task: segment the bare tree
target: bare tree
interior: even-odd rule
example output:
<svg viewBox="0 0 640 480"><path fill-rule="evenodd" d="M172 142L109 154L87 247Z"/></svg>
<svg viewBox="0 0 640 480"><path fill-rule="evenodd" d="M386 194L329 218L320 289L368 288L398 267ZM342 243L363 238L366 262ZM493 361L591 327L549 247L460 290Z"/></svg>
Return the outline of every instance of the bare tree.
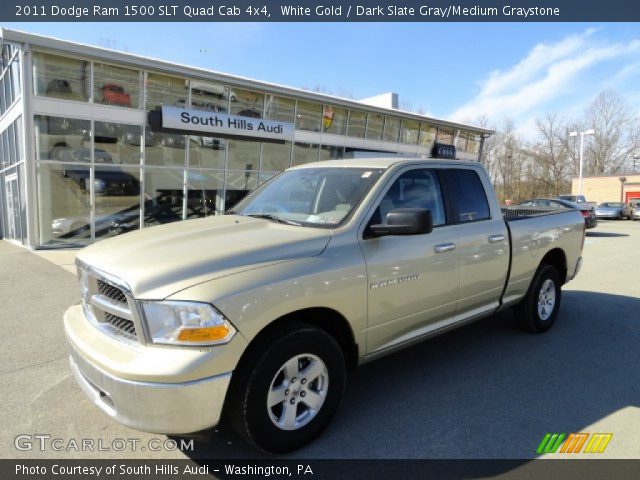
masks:
<svg viewBox="0 0 640 480"><path fill-rule="evenodd" d="M568 152L569 148L566 141L566 129L556 113L550 113L536 120L537 138L530 152L531 157L535 164L535 168L530 171L535 179L547 187L550 194L557 197L568 185L568 176L572 168L569 162Z"/></svg>
<svg viewBox="0 0 640 480"><path fill-rule="evenodd" d="M639 120L637 115L631 108L627 102L616 90L605 90L596 97L586 110L585 115L585 123L587 127L594 129L595 133L585 147L585 157L588 173L596 175L619 173L623 168L625 161L632 156L639 144Z"/></svg>

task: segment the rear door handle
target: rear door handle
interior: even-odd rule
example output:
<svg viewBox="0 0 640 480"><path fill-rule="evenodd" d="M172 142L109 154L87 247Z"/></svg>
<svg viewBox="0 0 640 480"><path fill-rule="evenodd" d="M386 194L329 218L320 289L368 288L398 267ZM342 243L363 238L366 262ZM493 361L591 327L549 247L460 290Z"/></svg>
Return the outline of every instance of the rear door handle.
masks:
<svg viewBox="0 0 640 480"><path fill-rule="evenodd" d="M505 236L501 234L496 234L498 235L490 235L488 238L489 243L498 243L504 241L505 237Z"/></svg>
<svg viewBox="0 0 640 480"><path fill-rule="evenodd" d="M434 249L436 253L441 253L453 250L455 250L456 246L454 243L444 243L446 244L442 244L436 245Z"/></svg>

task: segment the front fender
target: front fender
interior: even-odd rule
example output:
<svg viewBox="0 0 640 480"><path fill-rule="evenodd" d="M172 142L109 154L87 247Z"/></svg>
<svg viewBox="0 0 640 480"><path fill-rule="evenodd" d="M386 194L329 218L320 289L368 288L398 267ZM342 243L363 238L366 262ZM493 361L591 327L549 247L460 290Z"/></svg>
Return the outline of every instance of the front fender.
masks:
<svg viewBox="0 0 640 480"><path fill-rule="evenodd" d="M264 328L282 316L307 308L322 307L334 310L348 320L357 344L365 346L367 292L366 287L366 271L358 250L351 252L351 262L345 266L344 257L325 254L315 257L293 260L246 271L203 283L179 292L168 298L172 300L199 301L211 303L226 316L249 342Z"/></svg>

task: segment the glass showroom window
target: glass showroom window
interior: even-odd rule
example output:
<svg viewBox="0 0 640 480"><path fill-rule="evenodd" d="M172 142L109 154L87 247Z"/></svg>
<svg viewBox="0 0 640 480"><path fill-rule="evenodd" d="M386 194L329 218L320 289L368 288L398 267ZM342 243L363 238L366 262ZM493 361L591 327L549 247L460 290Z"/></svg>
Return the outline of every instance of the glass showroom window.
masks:
<svg viewBox="0 0 640 480"><path fill-rule="evenodd" d="M142 75L140 71L99 63L94 63L94 102L107 105L134 108L141 108L141 83Z"/></svg>
<svg viewBox="0 0 640 480"><path fill-rule="evenodd" d="M437 139L438 143L449 145L453 144L454 137L454 133L453 129L445 127L439 127L438 130Z"/></svg>
<svg viewBox="0 0 640 480"><path fill-rule="evenodd" d="M299 143L295 143L293 151L292 166L304 164L318 161L319 151L319 145L315 144Z"/></svg>
<svg viewBox="0 0 640 480"><path fill-rule="evenodd" d="M228 140L228 153L227 170L251 170L255 171L259 170L260 150L260 143L256 141L246 140Z"/></svg>
<svg viewBox="0 0 640 480"><path fill-rule="evenodd" d="M261 185L275 176L281 172L260 172L258 183L258 185Z"/></svg>
<svg viewBox="0 0 640 480"><path fill-rule="evenodd" d="M90 163L91 127L90 121L60 117L36 115L35 120L36 159L41 160L50 160L75 163L82 162Z"/></svg>
<svg viewBox="0 0 640 480"><path fill-rule="evenodd" d="M468 138L468 133L465 131L460 130L456 130L454 143L457 150L458 151L466 151Z"/></svg>
<svg viewBox="0 0 640 480"><path fill-rule="evenodd" d="M290 123L294 123L295 107L295 100L287 98L275 96L276 95L266 95L264 119L280 121Z"/></svg>
<svg viewBox="0 0 640 480"><path fill-rule="evenodd" d="M106 166L96 164L94 176L95 207L96 211L95 218L95 235L96 239L109 237L140 229L140 192L141 188L140 175L140 169L132 167Z"/></svg>
<svg viewBox="0 0 640 480"><path fill-rule="evenodd" d="M90 179L90 164L71 164L39 163L37 167L39 231L40 235L40 244L45 246L70 244L77 245L85 245L91 242L90 224L91 222Z"/></svg>
<svg viewBox="0 0 640 480"><path fill-rule="evenodd" d="M146 165L181 167L185 167L186 155L186 142L187 136L178 134L153 132L146 126L144 134L144 143L145 147L144 152Z"/></svg>
<svg viewBox="0 0 640 480"><path fill-rule="evenodd" d="M190 83L191 99L191 108L199 110L224 113L228 113L229 95L229 89L228 87L217 84L192 80Z"/></svg>
<svg viewBox="0 0 640 480"><path fill-rule="evenodd" d="M327 160L342 159L344 155L344 147L337 147L333 146L321 145L319 153L319 161Z"/></svg>
<svg viewBox="0 0 640 480"><path fill-rule="evenodd" d="M419 131L419 122L412 120L403 120L402 124L401 143L416 145L418 143Z"/></svg>
<svg viewBox="0 0 640 480"><path fill-rule="evenodd" d="M94 124L94 160L96 164L124 164L139 165L141 162L141 155L140 146L142 130L141 126L96 121Z"/></svg>
<svg viewBox="0 0 640 480"><path fill-rule="evenodd" d="M479 134L471 133L470 132L467 147L467 152L475 154L478 154L480 149L480 145L481 137Z"/></svg>
<svg viewBox="0 0 640 480"><path fill-rule="evenodd" d="M264 100L264 94L239 89L234 91L231 95L230 112L231 114L255 118L263 118Z"/></svg>
<svg viewBox="0 0 640 480"><path fill-rule="evenodd" d="M3 65L0 68L0 75L2 72L3 68L6 68L4 74L0 79L0 116L4 114L7 109L11 106L20 95L21 90L20 83L20 67L19 56L14 57L12 61L11 58L13 49L4 48L2 57L3 61Z"/></svg>
<svg viewBox="0 0 640 480"><path fill-rule="evenodd" d="M338 135L344 135L346 130L347 116L347 111L346 109L330 106L323 106L323 116L322 120L323 128L323 132Z"/></svg>
<svg viewBox="0 0 640 480"><path fill-rule="evenodd" d="M225 209L228 210L234 206L248 193L257 187L259 177L258 172L252 171L239 172L237 171L227 171L225 179Z"/></svg>
<svg viewBox="0 0 640 480"><path fill-rule="evenodd" d="M144 186L144 227L173 222L181 220L182 216L184 192L183 188L184 182L184 169L174 169L146 167L144 173L145 177Z"/></svg>
<svg viewBox="0 0 640 480"><path fill-rule="evenodd" d="M295 125L297 129L310 131L321 132L322 113L322 105L310 102L298 101L297 106L296 120Z"/></svg>
<svg viewBox="0 0 640 480"><path fill-rule="evenodd" d="M367 139L376 140L380 140L382 139L384 124L384 116L377 114L372 114L370 113L368 118L366 136Z"/></svg>
<svg viewBox="0 0 640 480"><path fill-rule="evenodd" d="M224 170L211 171L213 170L202 170L189 168L187 172L187 199L186 216L188 219L195 218L206 217L223 212L223 196L224 174Z"/></svg>
<svg viewBox="0 0 640 480"><path fill-rule="evenodd" d="M12 92L14 96L14 99L21 95L21 65L20 56L16 56L13 60L10 65L11 78L12 82Z"/></svg>
<svg viewBox="0 0 640 480"><path fill-rule="evenodd" d="M291 142L280 143L262 142L262 163L261 170L278 171L282 171L289 167L292 146Z"/></svg>
<svg viewBox="0 0 640 480"><path fill-rule="evenodd" d="M400 119L392 117L385 117L385 124L384 131L383 140L389 142L398 142L399 135L400 131Z"/></svg>
<svg viewBox="0 0 640 480"><path fill-rule="evenodd" d="M349 112L347 132L347 136L352 137L363 138L365 137L366 121L367 114L365 112L350 110Z"/></svg>
<svg viewBox="0 0 640 480"><path fill-rule="evenodd" d="M419 144L428 147L432 147L436 139L437 129L435 126L425 123L421 123L420 128L420 133Z"/></svg>
<svg viewBox="0 0 640 480"><path fill-rule="evenodd" d="M22 150L21 117L19 117L0 134L0 169L5 168L18 163L23 159Z"/></svg>
<svg viewBox="0 0 640 480"><path fill-rule="evenodd" d="M152 73L147 73L146 80L146 110L152 110L162 106L162 105L186 108L187 90L188 81L185 79L162 74Z"/></svg>
<svg viewBox="0 0 640 480"><path fill-rule="evenodd" d="M226 140L221 138L217 138L205 136L190 136L189 149L189 166L200 168L205 168L224 169L225 161Z"/></svg>
<svg viewBox="0 0 640 480"><path fill-rule="evenodd" d="M90 63L86 61L54 55L34 52L33 59L34 93L38 95L76 101L88 101L91 89L90 82Z"/></svg>

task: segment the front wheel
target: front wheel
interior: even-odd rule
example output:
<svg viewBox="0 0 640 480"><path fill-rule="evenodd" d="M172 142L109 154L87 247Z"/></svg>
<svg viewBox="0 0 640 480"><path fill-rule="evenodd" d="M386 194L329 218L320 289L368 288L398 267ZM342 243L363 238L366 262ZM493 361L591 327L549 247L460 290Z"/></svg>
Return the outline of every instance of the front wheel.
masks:
<svg viewBox="0 0 640 480"><path fill-rule="evenodd" d="M534 333L541 333L549 330L555 321L559 310L561 299L561 282L559 274L555 267L543 263L537 270L528 292L516 309L516 314L520 321L523 328Z"/></svg>
<svg viewBox="0 0 640 480"><path fill-rule="evenodd" d="M234 429L247 441L263 451L271 453L286 453L301 447L316 438L328 426L338 407L345 387L346 365L341 348L329 334L310 325L300 324L275 331L261 341L242 363L234 374L227 401L227 414Z"/></svg>

